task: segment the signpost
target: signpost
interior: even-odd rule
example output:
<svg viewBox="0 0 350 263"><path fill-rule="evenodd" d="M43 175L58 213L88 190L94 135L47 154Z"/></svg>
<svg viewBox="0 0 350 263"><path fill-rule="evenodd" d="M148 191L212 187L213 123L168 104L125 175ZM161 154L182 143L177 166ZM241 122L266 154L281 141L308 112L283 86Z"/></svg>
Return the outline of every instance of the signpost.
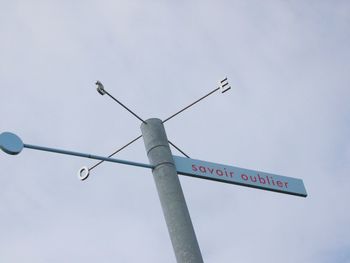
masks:
<svg viewBox="0 0 350 263"><path fill-rule="evenodd" d="M308 196L302 180L294 178L272 174L264 172L252 170L231 166L209 162L176 156L173 156L177 172L180 174L193 177L233 184L255 188L282 193L304 197Z"/></svg>
<svg viewBox="0 0 350 263"><path fill-rule="evenodd" d="M119 104L142 122L141 128L142 134L114 152L107 157L34 145L24 143L17 135L9 132L0 133L0 149L8 154L15 155L19 154L24 148L75 156L99 160L99 162L90 168L82 167L78 173L79 180L85 180L90 176L90 171L105 161L135 166L152 169L155 182L175 254L178 263L202 263L203 261L201 253L193 227L188 209L177 174L249 187L304 197L308 196L302 180L273 174L226 165L192 159L175 145L167 139L166 133L163 124L207 97L219 90L223 93L227 91L231 88L226 78L220 82L218 87L204 96L162 121L158 119L149 119L145 121L105 90L101 82L96 82L97 90L100 95L107 95ZM111 158L114 155L127 147L136 141L143 137L147 154L150 164L146 164L130 161ZM171 155L170 144L187 157L187 158Z"/></svg>

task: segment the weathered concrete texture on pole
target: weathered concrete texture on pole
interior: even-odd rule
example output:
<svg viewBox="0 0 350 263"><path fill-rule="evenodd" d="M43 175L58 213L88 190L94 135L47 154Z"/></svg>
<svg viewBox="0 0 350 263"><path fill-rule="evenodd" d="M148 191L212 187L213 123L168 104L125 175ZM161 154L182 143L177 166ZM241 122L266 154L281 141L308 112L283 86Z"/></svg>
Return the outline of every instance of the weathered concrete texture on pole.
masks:
<svg viewBox="0 0 350 263"><path fill-rule="evenodd" d="M151 165L154 165L153 174L164 215L176 257L178 263L199 263L203 262L199 246L194 231L189 213L174 163L163 124L161 120L157 119L149 119L141 125L142 133L148 157Z"/></svg>

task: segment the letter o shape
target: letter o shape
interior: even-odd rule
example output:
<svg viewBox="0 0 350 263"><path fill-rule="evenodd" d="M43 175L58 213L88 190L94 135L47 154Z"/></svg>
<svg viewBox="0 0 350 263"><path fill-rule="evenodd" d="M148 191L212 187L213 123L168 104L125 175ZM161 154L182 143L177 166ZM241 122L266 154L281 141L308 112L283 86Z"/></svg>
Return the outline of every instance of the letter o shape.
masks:
<svg viewBox="0 0 350 263"><path fill-rule="evenodd" d="M248 176L245 174L241 174L241 178L246 181L248 180Z"/></svg>
<svg viewBox="0 0 350 263"><path fill-rule="evenodd" d="M86 180L89 176L90 172L88 168L84 166L85 167L80 168L78 172L78 178L82 181Z"/></svg>

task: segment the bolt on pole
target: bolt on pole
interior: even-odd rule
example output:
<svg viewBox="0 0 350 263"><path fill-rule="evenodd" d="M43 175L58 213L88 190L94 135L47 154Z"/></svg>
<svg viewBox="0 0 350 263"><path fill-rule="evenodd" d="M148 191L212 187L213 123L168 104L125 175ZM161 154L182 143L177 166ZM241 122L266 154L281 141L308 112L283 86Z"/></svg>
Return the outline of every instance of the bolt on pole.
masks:
<svg viewBox="0 0 350 263"><path fill-rule="evenodd" d="M184 196L176 170L166 134L162 121L159 119L148 119L146 122L141 124L141 129L148 158L151 165L155 167L152 171L164 215L175 254L178 263L203 263L202 256L194 230Z"/></svg>

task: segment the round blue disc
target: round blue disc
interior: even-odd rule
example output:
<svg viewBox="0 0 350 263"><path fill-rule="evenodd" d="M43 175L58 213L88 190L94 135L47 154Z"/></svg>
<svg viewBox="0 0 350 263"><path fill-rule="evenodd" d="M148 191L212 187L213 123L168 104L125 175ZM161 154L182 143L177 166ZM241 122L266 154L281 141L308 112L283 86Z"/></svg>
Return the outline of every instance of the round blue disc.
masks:
<svg viewBox="0 0 350 263"><path fill-rule="evenodd" d="M5 132L0 134L0 147L4 152L8 154L15 155L19 154L22 150L24 146L24 145L21 139L16 135L12 133L8 132Z"/></svg>

